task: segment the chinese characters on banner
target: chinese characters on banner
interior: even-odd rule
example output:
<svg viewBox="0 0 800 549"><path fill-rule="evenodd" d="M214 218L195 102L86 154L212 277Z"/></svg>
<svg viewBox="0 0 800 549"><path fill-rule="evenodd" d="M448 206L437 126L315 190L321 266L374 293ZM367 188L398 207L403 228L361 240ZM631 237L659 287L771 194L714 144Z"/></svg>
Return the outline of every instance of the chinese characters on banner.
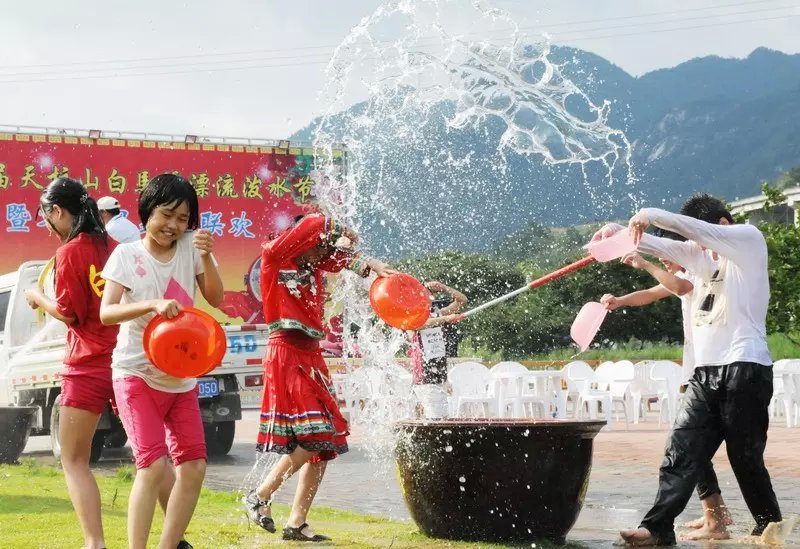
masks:
<svg viewBox="0 0 800 549"><path fill-rule="evenodd" d="M61 176L68 176L82 181L94 199L110 194L119 200L123 214L138 224L137 197L152 177L165 172L177 173L188 179L196 189L200 205L200 226L215 236L215 250L226 291L248 293L244 280L253 275L249 271L260 253L260 244L269 235L284 229L313 199L313 181L310 174L313 164L313 152L308 149L275 149L264 147L150 142L132 140L94 139L49 135L0 134L0 202L5 213L0 259L0 274L13 271L24 261L51 258L58 244L36 213L41 192L50 182ZM228 323L240 318L252 318L256 312L243 310L240 304L227 308L228 318L215 315ZM249 307L259 307L256 301Z"/></svg>

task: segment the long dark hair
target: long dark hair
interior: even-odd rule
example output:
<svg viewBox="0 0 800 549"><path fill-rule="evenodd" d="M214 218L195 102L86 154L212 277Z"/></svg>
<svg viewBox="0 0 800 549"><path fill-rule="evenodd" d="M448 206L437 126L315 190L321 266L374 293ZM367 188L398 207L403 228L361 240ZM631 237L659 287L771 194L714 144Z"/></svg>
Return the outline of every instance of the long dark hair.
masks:
<svg viewBox="0 0 800 549"><path fill-rule="evenodd" d="M72 228L65 241L69 242L81 233L86 233L100 237L107 245L107 233L96 203L90 196L81 182L67 177L60 177L51 183L43 192L40 202L41 207L45 212L56 205L73 215Z"/></svg>

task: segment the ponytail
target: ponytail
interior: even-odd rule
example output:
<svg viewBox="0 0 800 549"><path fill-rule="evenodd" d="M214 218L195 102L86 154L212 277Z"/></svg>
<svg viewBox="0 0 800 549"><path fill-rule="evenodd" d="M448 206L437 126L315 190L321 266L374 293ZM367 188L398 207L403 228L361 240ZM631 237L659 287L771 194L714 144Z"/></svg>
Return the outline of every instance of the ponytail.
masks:
<svg viewBox="0 0 800 549"><path fill-rule="evenodd" d="M60 177L54 181L45 189L41 198L41 206L50 207L57 205L70 213L73 217L72 228L65 241L70 241L82 233L87 233L101 238L104 244L108 245L108 236L95 201L88 193L82 183L73 179L65 177Z"/></svg>

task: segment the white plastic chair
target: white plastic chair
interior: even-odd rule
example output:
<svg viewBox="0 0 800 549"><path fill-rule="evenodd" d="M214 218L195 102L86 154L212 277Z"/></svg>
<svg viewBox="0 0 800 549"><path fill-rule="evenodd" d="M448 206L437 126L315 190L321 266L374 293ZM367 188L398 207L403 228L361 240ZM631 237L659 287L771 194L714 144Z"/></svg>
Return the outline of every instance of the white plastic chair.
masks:
<svg viewBox="0 0 800 549"><path fill-rule="evenodd" d="M493 375L499 374L516 373L520 372L524 373L528 371L528 368L518 362L510 361L504 361L496 364L489 369L489 372Z"/></svg>
<svg viewBox="0 0 800 549"><path fill-rule="evenodd" d="M362 366L348 375L346 383L345 398L345 408L353 422L361 422L404 419L410 416L411 398L411 374L398 365L390 365L382 368L375 366Z"/></svg>
<svg viewBox="0 0 800 549"><path fill-rule="evenodd" d="M566 385L566 391L562 391L562 397L564 409L568 414L568 404L570 400L573 402L573 414L577 416L577 402L580 391L583 385L575 380L571 379L569 375L570 369L574 372L585 372L587 367L591 371L591 367L586 363L582 361L572 361L561 368L562 378Z"/></svg>
<svg viewBox="0 0 800 549"><path fill-rule="evenodd" d="M475 362L463 362L454 366L448 373L448 380L452 388L451 407L451 417L477 417L462 415L468 410L477 407L483 415L478 417L490 417L496 400L489 393L489 386L492 382L492 377L488 368L482 364Z"/></svg>
<svg viewBox="0 0 800 549"><path fill-rule="evenodd" d="M655 387L650 375L654 361L640 361L634 365L634 380L631 384L629 389L631 393L632 403L632 410L634 414L634 424L638 424L641 418L646 418L645 410L647 401L651 398L658 398L657 388Z"/></svg>
<svg viewBox="0 0 800 549"><path fill-rule="evenodd" d="M577 395L575 413L576 418L582 418L586 407L591 419L595 419L602 404L607 423L607 427L611 428L612 420L611 410L612 406L611 393L606 390L599 390L593 387L597 382L597 378L593 369L583 361L574 361L565 366L565 379L567 380L570 393L574 390Z"/></svg>
<svg viewBox="0 0 800 549"><path fill-rule="evenodd" d="M800 421L800 360L792 359L783 359L775 362L773 366L774 382L773 396L770 405L770 415L775 418L779 413L783 413L788 427L797 426Z"/></svg>
<svg viewBox="0 0 800 549"><path fill-rule="evenodd" d="M354 421L356 411L350 408L354 400L350 395L351 387L350 374L343 374L333 373L331 376L331 380L334 386L337 398L340 404L340 411L347 417L348 421Z"/></svg>
<svg viewBox="0 0 800 549"><path fill-rule="evenodd" d="M380 376L374 367L360 367L347 374L345 384L347 388L342 395L345 400L345 407L349 414L349 419L355 423L364 419L368 420L378 412L378 403L376 399L380 391Z"/></svg>
<svg viewBox="0 0 800 549"><path fill-rule="evenodd" d="M650 370L650 377L654 384L659 404L659 414L658 425L661 426L663 414L666 410L670 427L674 422L677 415L677 411L682 375L681 367L672 361L656 361L652 366Z"/></svg>
<svg viewBox="0 0 800 549"><path fill-rule="evenodd" d="M410 371L395 363L392 363L382 368L384 375L384 385L381 390L384 401L384 405L389 406L388 415L391 420L403 419L411 417L412 405L412 385L413 377Z"/></svg>
<svg viewBox="0 0 800 549"><path fill-rule="evenodd" d="M517 362L506 361L498 363L490 369L494 381L490 388L490 392L497 400L497 408L499 417L537 417L546 417L548 402L530 390L529 383L527 378L528 368Z"/></svg>
<svg viewBox="0 0 800 549"><path fill-rule="evenodd" d="M631 403L630 386L634 379L635 371L633 363L627 360L623 360L615 363L610 361L600 364L595 371L598 382L598 389L603 390L608 390L611 394L611 399L612 407L618 403L622 405L624 415L627 429L630 423L629 410L632 409Z"/></svg>

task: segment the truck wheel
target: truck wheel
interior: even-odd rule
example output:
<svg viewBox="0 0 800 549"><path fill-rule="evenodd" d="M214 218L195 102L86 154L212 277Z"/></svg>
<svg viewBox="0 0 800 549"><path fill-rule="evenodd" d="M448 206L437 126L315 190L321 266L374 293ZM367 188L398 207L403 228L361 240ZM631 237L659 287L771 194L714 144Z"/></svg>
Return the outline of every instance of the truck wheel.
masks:
<svg viewBox="0 0 800 549"><path fill-rule="evenodd" d="M61 456L61 446L59 438L60 410L60 395L58 395L55 400L52 407L50 419L50 435L53 455L59 460ZM95 431L91 444L90 463L96 463L99 459L104 445L107 431Z"/></svg>
<svg viewBox="0 0 800 549"><path fill-rule="evenodd" d="M110 421L112 426L110 431L108 431L105 441L105 446L109 448L120 448L124 447L128 440L128 437L120 420L116 414L110 413Z"/></svg>
<svg viewBox="0 0 800 549"><path fill-rule="evenodd" d="M235 432L235 421L228 421L226 422L204 423L204 428L208 457L215 457L227 455L231 449L233 444Z"/></svg>

